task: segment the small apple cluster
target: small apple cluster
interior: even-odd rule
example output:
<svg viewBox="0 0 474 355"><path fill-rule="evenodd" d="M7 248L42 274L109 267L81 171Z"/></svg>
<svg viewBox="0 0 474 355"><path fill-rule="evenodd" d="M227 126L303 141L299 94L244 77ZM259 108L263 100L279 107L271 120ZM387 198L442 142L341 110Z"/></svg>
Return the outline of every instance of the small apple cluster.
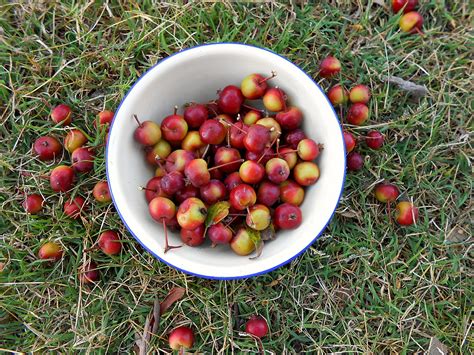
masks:
<svg viewBox="0 0 474 355"><path fill-rule="evenodd" d="M86 174L94 169L94 148L85 146L88 141L87 135L81 130L77 128L70 128L63 140L63 144L56 138L52 136L43 136L36 139L33 145L33 153L40 161L53 161L62 156L63 146L70 155L72 164L55 166L48 176L51 188L54 192L67 192L73 187L76 174ZM122 245L117 231L108 230L104 232L99 236L96 247L88 250L100 248L106 255L116 255L120 253ZM77 195L65 201L63 208L64 214L73 219L79 219L82 212L87 209L86 201L84 197ZM60 104L51 110L51 120L57 125L68 126L72 123L72 110L67 104ZM63 251L58 243L50 241L43 244L39 250L38 257L45 260L56 261L62 259ZM28 214L37 214L42 211L45 201L42 195L38 193L26 194L22 206ZM98 181L92 191L95 200L100 203L111 203L111 198L107 181ZM96 282L99 277L99 272L95 263L91 261L84 265L79 278L85 283ZM114 112L104 110L99 113L94 125L106 130L113 118Z"/></svg>
<svg viewBox="0 0 474 355"><path fill-rule="evenodd" d="M396 14L403 10L403 14L400 18L399 23L399 27L402 32L413 34L415 33L422 34L423 19L420 13L415 10L418 5L418 0L392 0L392 9Z"/></svg>
<svg viewBox="0 0 474 355"><path fill-rule="evenodd" d="M359 126L363 124L369 117L369 109L367 105L371 98L371 93L368 87L362 84L356 85L348 92L342 85L338 84L331 87L327 93L328 98L334 107L339 107L342 120L343 106L349 101L352 103L347 112L346 120L349 124ZM364 159L362 155L354 150L357 145L357 139L351 132L344 130L343 135L347 156L347 170L352 171L357 171L362 169L364 165ZM411 202L403 201L396 206L396 212L395 219L401 225L410 225L416 222L418 215L418 210ZM337 75L341 70L341 63L337 58L329 56L321 61L319 74L324 78L328 79ZM376 198L380 201L389 204L397 199L399 195L399 190L395 185L389 184L381 184L376 187L375 194ZM377 150L383 146L384 142L384 136L381 132L374 130L370 130L365 137L365 143L370 149Z"/></svg>
<svg viewBox="0 0 474 355"><path fill-rule="evenodd" d="M259 253L266 237L273 238L276 230L297 228L302 223L302 215L299 207L303 201L306 187L316 183L320 175L319 166L313 161L319 156L322 146L306 136L300 127L303 119L303 113L296 107L287 105L287 96L281 88L268 86L268 82L276 73L266 78L259 74L251 74L244 78L240 87L229 85L219 91L217 100L205 104L195 103L187 104L182 115L177 114L177 107L172 115L165 117L160 125L152 121L141 121L135 116L138 125L133 136L145 149L145 160L156 169L154 175L143 188L151 217L164 225L165 231L165 252L175 247L168 244L167 226L179 229L182 241L189 246L199 246L208 237L213 245L228 244L234 252L240 255L248 255L255 250ZM266 111L247 105L246 100L261 100Z"/></svg>

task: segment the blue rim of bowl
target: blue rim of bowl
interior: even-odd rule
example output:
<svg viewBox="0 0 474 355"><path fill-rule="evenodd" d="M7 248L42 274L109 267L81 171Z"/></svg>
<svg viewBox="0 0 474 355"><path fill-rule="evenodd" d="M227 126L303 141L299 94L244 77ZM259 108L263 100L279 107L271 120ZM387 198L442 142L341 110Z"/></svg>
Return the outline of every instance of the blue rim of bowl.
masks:
<svg viewBox="0 0 474 355"><path fill-rule="evenodd" d="M224 277L205 275L198 274L181 268L166 261L149 249L131 229L128 225L115 202L112 189L109 190L115 207L122 221L125 225L127 229L141 245L146 250L158 260L175 269L189 275L201 278L215 280L232 280L245 279L265 274L277 269L289 263L301 255L313 244L317 241L332 219L338 205L344 189L346 174L346 169L344 169L344 173L340 193L334 209L325 225L318 233L312 241L299 252L285 261L273 267L266 270L251 274L238 276ZM217 42L199 45L184 49L169 56L159 61L145 72L132 86L122 100L111 123L110 132L112 132L113 126L116 118L124 101L141 79L147 75L152 69L178 54L197 48L201 47L226 44L238 45L256 48L256 49L263 50L278 56L290 63L307 76L313 83L316 87L323 95L333 112L339 126L344 150L344 168L346 165L346 150L343 135L343 131L339 121L337 114L325 93L315 81L303 70L298 66L283 56L266 48L256 46L237 42ZM108 156L108 145L107 143L105 156L106 164L106 171L107 181L109 181Z"/></svg>

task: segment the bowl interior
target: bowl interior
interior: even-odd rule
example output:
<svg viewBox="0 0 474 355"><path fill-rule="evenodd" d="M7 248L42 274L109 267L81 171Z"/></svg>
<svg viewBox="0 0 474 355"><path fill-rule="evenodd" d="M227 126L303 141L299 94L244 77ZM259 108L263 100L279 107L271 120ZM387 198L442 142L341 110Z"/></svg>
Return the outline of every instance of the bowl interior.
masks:
<svg viewBox="0 0 474 355"><path fill-rule="evenodd" d="M312 243L329 221L337 205L343 186L345 167L345 153L342 135L337 117L323 93L307 75L287 60L271 52L256 47L234 44L218 44L196 47L179 53L162 61L142 76L129 92L119 108L111 128L107 152L107 175L116 208L130 231L143 246L163 261L185 272L211 278L240 278L268 271L289 261ZM210 248L208 242L197 248L185 247L163 254L164 236L162 225L153 221L149 215L144 193L137 188L144 185L153 175L153 170L145 162L143 150L133 139L133 133L136 127L132 115L137 114L140 119L161 122L164 117L171 114L175 105L181 106L189 101L206 102L216 98L216 90L230 84L240 85L241 79L250 73L270 74L273 69L278 75L270 83L280 87L287 93L290 104L300 107L304 115L304 130L309 137L324 145L324 150L317 161L321 171L321 176L318 182L306 191L305 201L302 205L303 224L295 230L279 232L275 241L267 242L260 258L254 260L234 254L227 245ZM170 234L171 244L181 244L179 234Z"/></svg>

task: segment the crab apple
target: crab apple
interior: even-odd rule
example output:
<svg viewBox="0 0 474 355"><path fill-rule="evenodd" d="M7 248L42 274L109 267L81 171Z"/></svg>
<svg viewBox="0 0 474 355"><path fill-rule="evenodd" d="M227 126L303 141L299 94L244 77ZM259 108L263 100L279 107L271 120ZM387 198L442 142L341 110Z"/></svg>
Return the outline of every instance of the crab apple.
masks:
<svg viewBox="0 0 474 355"><path fill-rule="evenodd" d="M148 203L149 203L156 197L170 197L163 190L161 186L161 177L152 177L147 183L145 188L141 188L146 191L145 192L145 197Z"/></svg>
<svg viewBox="0 0 474 355"><path fill-rule="evenodd" d="M207 162L203 159L192 159L186 166L184 171L185 175L190 182L193 186L198 187L202 186L206 184L210 181L211 177L208 167Z"/></svg>
<svg viewBox="0 0 474 355"><path fill-rule="evenodd" d="M241 180L239 172L233 172L226 177L224 181L224 184L227 190L230 191L235 187L243 183L243 181Z"/></svg>
<svg viewBox="0 0 474 355"><path fill-rule="evenodd" d="M346 149L346 153L350 153L355 148L357 143L356 139L352 133L344 131L343 133L344 141Z"/></svg>
<svg viewBox="0 0 474 355"><path fill-rule="evenodd" d="M411 34L415 33L419 33L423 32L421 31L423 23L423 19L421 15L416 11L413 11L406 13L400 18L399 23L400 30L403 32L411 33Z"/></svg>
<svg viewBox="0 0 474 355"><path fill-rule="evenodd" d="M72 167L76 173L86 173L92 171L94 167L94 160L95 156L92 148L80 147L73 151L71 155Z"/></svg>
<svg viewBox="0 0 474 355"><path fill-rule="evenodd" d="M219 114L218 116L214 117L214 119L222 123L226 129L226 133L227 131L227 127L228 127L234 123L234 120L230 115L226 114Z"/></svg>
<svg viewBox="0 0 474 355"><path fill-rule="evenodd" d="M247 134L244 138L243 142L246 149L249 151L257 153L263 152L267 145L269 145L271 141L271 133L269 129L261 125L255 124L250 126L248 130Z"/></svg>
<svg viewBox="0 0 474 355"><path fill-rule="evenodd" d="M206 218L207 214L207 210L202 200L194 197L191 197L182 202L179 207L177 213L177 219L179 224L181 228L188 229L192 230L203 224Z"/></svg>
<svg viewBox="0 0 474 355"><path fill-rule="evenodd" d="M265 93L268 88L267 81L277 75L273 72L272 75L266 78L259 74L251 74L247 76L242 80L241 85L241 91L243 95L246 99L253 100L261 98Z"/></svg>
<svg viewBox="0 0 474 355"><path fill-rule="evenodd" d="M239 169L239 175L242 181L249 184L256 184L260 182L264 178L265 174L265 168L260 164L254 161L248 160L242 163Z"/></svg>
<svg viewBox="0 0 474 355"><path fill-rule="evenodd" d="M287 133L284 140L285 144L289 146L290 148L295 149L296 149L299 142L307 137L303 130L299 129L297 129Z"/></svg>
<svg viewBox="0 0 474 355"><path fill-rule="evenodd" d="M146 155L145 156L146 160L150 165L155 166L159 166L159 160L162 159L166 159L170 154L172 150L171 145L166 141L162 139L159 142L152 147L149 147L145 148Z"/></svg>
<svg viewBox="0 0 474 355"><path fill-rule="evenodd" d="M48 242L43 244L39 250L38 255L39 258L45 260L57 261L60 260L63 254L63 251L60 245L54 242Z"/></svg>
<svg viewBox="0 0 474 355"><path fill-rule="evenodd" d="M377 150L381 148L384 142L384 138L383 134L377 131L370 131L367 135L365 140L368 147L372 149Z"/></svg>
<svg viewBox="0 0 474 355"><path fill-rule="evenodd" d="M224 125L219 121L215 119L209 119L204 122L199 129L199 133L202 141L206 144L211 144L216 145L220 144L224 141L226 137L227 131Z"/></svg>
<svg viewBox="0 0 474 355"><path fill-rule="evenodd" d="M248 131L249 128L250 127L241 121L238 121L230 127L229 135L230 145L234 148L238 149L242 149L245 148L244 141L244 139Z"/></svg>
<svg viewBox="0 0 474 355"><path fill-rule="evenodd" d="M200 193L202 200L206 203L210 205L222 200L226 197L227 193L224 183L216 179L211 179L207 184L200 187Z"/></svg>
<svg viewBox="0 0 474 355"><path fill-rule="evenodd" d="M84 265L81 271L79 276L80 280L83 284L90 284L94 283L98 281L100 277L100 275L97 264L93 261L90 261Z"/></svg>
<svg viewBox="0 0 474 355"><path fill-rule="evenodd" d="M184 188L185 184L185 182L184 177L182 173L178 171L173 171L166 174L166 175L162 177L160 183L162 191L166 194L170 196L174 194L178 191Z"/></svg>
<svg viewBox="0 0 474 355"><path fill-rule="evenodd" d="M295 229L301 224L302 220L302 214L300 208L291 204L287 203L283 203L275 209L273 218L275 226L280 229Z"/></svg>
<svg viewBox="0 0 474 355"><path fill-rule="evenodd" d="M418 4L418 0L393 0L391 1L392 5L392 10L396 13L403 9L403 12L406 13L410 12L416 9L416 8Z"/></svg>
<svg viewBox="0 0 474 355"><path fill-rule="evenodd" d="M84 133L81 130L77 129L72 129L67 133L63 143L65 148L69 153L73 153L75 149L82 147L88 140Z"/></svg>
<svg viewBox="0 0 474 355"><path fill-rule="evenodd" d="M350 171L357 171L363 168L364 162L362 155L357 152L353 151L354 152L349 153L346 158L347 162L347 169Z"/></svg>
<svg viewBox="0 0 474 355"><path fill-rule="evenodd" d="M211 179L222 180L223 178L223 174L221 170L217 168L217 169L214 167L209 170L211 178Z"/></svg>
<svg viewBox="0 0 474 355"><path fill-rule="evenodd" d="M51 113L51 117L53 121L57 124L61 123L63 125L68 125L70 124L72 120L71 113L71 109L68 105L64 104L60 104L52 109Z"/></svg>
<svg viewBox="0 0 474 355"><path fill-rule="evenodd" d="M135 130L134 135L134 139L139 143L145 146L152 146L159 142L162 136L162 132L159 125L153 121L149 121L140 122L136 116L134 116L139 126Z"/></svg>
<svg viewBox="0 0 474 355"><path fill-rule="evenodd" d="M296 206L300 206L304 200L305 192L302 186L291 180L288 180L281 183L279 188L280 198L282 202L291 204Z"/></svg>
<svg viewBox="0 0 474 355"><path fill-rule="evenodd" d="M266 163L265 168L267 175L268 179L272 182L278 184L286 180L290 173L290 169L285 159L277 158L272 158Z"/></svg>
<svg viewBox="0 0 474 355"><path fill-rule="evenodd" d="M403 202L399 202L396 206L395 218L398 224L405 226L408 226L413 224L417 222L418 216L418 209L411 202L405 201L401 201Z"/></svg>
<svg viewBox="0 0 474 355"><path fill-rule="evenodd" d="M276 203L280 197L280 188L278 185L271 182L265 179L260 185L257 192L257 202L270 207Z"/></svg>
<svg viewBox="0 0 474 355"><path fill-rule="evenodd" d="M28 214L36 214L41 211L44 201L43 197L39 194L34 193L36 194L33 194L27 195L25 199L22 204L23 207Z"/></svg>
<svg viewBox="0 0 474 355"><path fill-rule="evenodd" d="M350 124L357 125L362 125L369 117L369 109L365 104L361 103L356 103L352 105L351 105L348 111L347 116L347 120Z"/></svg>
<svg viewBox="0 0 474 355"><path fill-rule="evenodd" d="M106 203L111 202L111 197L109 187L107 181L101 181L97 182L93 189L93 195L97 202Z"/></svg>
<svg viewBox="0 0 474 355"><path fill-rule="evenodd" d="M214 156L214 164L217 166L224 165L218 169L225 173L230 173L234 172L238 170L241 163L241 157L240 153L237 149L233 148L225 147L219 147L216 152Z"/></svg>
<svg viewBox="0 0 474 355"><path fill-rule="evenodd" d="M185 138L184 139L181 143L181 145L182 149L188 151L195 152L202 148L206 146L206 145L201 139L200 135L198 131L189 131Z"/></svg>
<svg viewBox="0 0 474 355"><path fill-rule="evenodd" d="M350 89L349 98L352 103L358 103L367 104L369 101L371 97L370 89L366 86L362 84L359 84Z"/></svg>
<svg viewBox="0 0 474 355"><path fill-rule="evenodd" d="M246 184L240 184L232 189L230 192L229 201L233 208L240 211L252 206L256 203L256 194L254 189L250 186Z"/></svg>
<svg viewBox="0 0 474 355"><path fill-rule="evenodd" d="M175 196L175 200L179 203L183 202L187 199L193 197L199 198L200 196L199 188L196 187L192 185L186 185L184 188L176 192Z"/></svg>
<svg viewBox="0 0 474 355"><path fill-rule="evenodd" d="M195 338L194 337L194 333L191 328L185 326L181 326L172 330L169 336L169 344L172 350L177 350L188 349L192 347L194 343Z"/></svg>
<svg viewBox="0 0 474 355"><path fill-rule="evenodd" d="M161 129L163 136L165 140L172 144L177 144L181 142L186 136L188 131L188 125L183 116L175 114L168 116L164 118L161 124Z"/></svg>
<svg viewBox="0 0 474 355"><path fill-rule="evenodd" d="M245 329L246 333L253 334L251 335L258 337L256 338L261 338L267 335L269 330L268 325L266 321L263 317L254 315L247 321L245 325Z"/></svg>
<svg viewBox="0 0 474 355"><path fill-rule="evenodd" d="M99 112L98 116L99 124L102 125L110 125L113 120L114 116L114 112L108 110L104 110L100 112Z"/></svg>
<svg viewBox="0 0 474 355"><path fill-rule="evenodd" d="M297 164L298 160L298 156L296 152L292 149L288 147L283 148L279 149L279 156L284 159L287 163L290 169L293 169L296 164Z"/></svg>
<svg viewBox="0 0 474 355"><path fill-rule="evenodd" d="M218 95L218 99L217 103L220 111L229 114L237 114L240 110L243 103L245 99L241 91L237 86L229 85L224 88L220 91Z"/></svg>
<svg viewBox="0 0 474 355"><path fill-rule="evenodd" d="M292 106L283 111L278 113L275 117L276 121L280 124L281 128L287 131L295 130L300 127L303 119L303 115L300 109L296 107Z"/></svg>
<svg viewBox="0 0 474 355"><path fill-rule="evenodd" d="M349 98L349 92L342 85L338 84L332 87L331 87L327 94L328 97L333 106L344 105L342 104L348 103L347 102Z"/></svg>
<svg viewBox="0 0 474 355"><path fill-rule="evenodd" d="M50 176L50 184L53 191L60 192L64 192L69 190L73 186L74 176L74 170L68 166L61 165L56 167L51 171Z"/></svg>
<svg viewBox="0 0 474 355"><path fill-rule="evenodd" d="M243 256L249 255L251 253L255 250L255 244L252 239L248 231L244 228L240 228L230 242L230 246L233 251L237 254Z"/></svg>
<svg viewBox="0 0 474 355"><path fill-rule="evenodd" d="M204 122L208 118L209 112L205 105L201 104L194 103L186 107L183 114L184 119L187 123L189 128L199 128Z"/></svg>
<svg viewBox="0 0 474 355"><path fill-rule="evenodd" d="M122 243L120 242L120 238L117 232L111 230L103 232L99 237L98 242L99 249L100 248L105 254L110 255L119 255L122 247Z"/></svg>
<svg viewBox="0 0 474 355"><path fill-rule="evenodd" d="M85 210L85 200L84 198L80 196L76 196L76 197L64 203L64 213L68 216L73 219L77 219L80 217L81 211Z"/></svg>
<svg viewBox="0 0 474 355"><path fill-rule="evenodd" d="M184 172L186 165L195 158L194 153L181 149L179 149L174 151L166 158L166 162L165 167L168 172L172 172L176 171L180 172Z"/></svg>
<svg viewBox="0 0 474 355"><path fill-rule="evenodd" d="M243 117L242 119L243 123L244 123L249 126L256 123L256 122L262 118L262 114L260 111L254 110L249 110Z"/></svg>
<svg viewBox="0 0 474 355"><path fill-rule="evenodd" d="M320 64L320 68L319 75L324 78L329 78L334 76L339 73L341 69L341 65L340 61L336 58L332 56L328 56L322 60Z"/></svg>
<svg viewBox="0 0 474 355"><path fill-rule="evenodd" d="M293 174L295 181L299 184L303 186L309 186L315 184L319 178L320 172L318 165L312 162L301 162L295 165L293 170Z"/></svg>
<svg viewBox="0 0 474 355"><path fill-rule="evenodd" d="M297 147L298 155L302 160L307 161L311 161L315 159L319 156L320 152L320 147L314 140L307 138L308 139L304 139L299 142Z"/></svg>
<svg viewBox="0 0 474 355"><path fill-rule="evenodd" d="M172 220L176 213L176 207L174 203L169 198L159 196L150 201L149 206L149 213L153 219L159 222Z"/></svg>
<svg viewBox="0 0 474 355"><path fill-rule="evenodd" d="M263 103L266 109L273 112L278 112L286 109L286 95L283 90L277 87L273 88L271 88L267 90L263 97Z"/></svg>
<svg viewBox="0 0 474 355"><path fill-rule="evenodd" d="M194 247L198 246L204 243L205 239L205 228L204 224L200 224L199 226L194 229L181 229L180 232L181 239L183 243L189 246Z"/></svg>
<svg viewBox="0 0 474 355"><path fill-rule="evenodd" d="M262 152L257 153L249 151L246 151L245 156L246 160L250 160L253 161L258 162L263 165L265 165L269 160L275 156L274 150L271 148L267 148Z"/></svg>
<svg viewBox="0 0 474 355"><path fill-rule="evenodd" d="M279 123L274 118L270 117L265 117L256 122L257 125L260 125L266 127L270 130L270 139L272 142L280 136L281 132L281 127Z"/></svg>
<svg viewBox="0 0 474 355"><path fill-rule="evenodd" d="M396 185L388 183L380 183L375 187L374 192L376 199L381 202L384 203L394 202L398 197L400 193L398 188Z"/></svg>
<svg viewBox="0 0 474 355"><path fill-rule="evenodd" d="M33 150L40 160L45 161L53 160L54 159L61 154L62 148L61 144L56 138L49 136L45 136L37 139L36 140L33 145Z"/></svg>
<svg viewBox="0 0 474 355"><path fill-rule="evenodd" d="M254 206L250 207L248 213L246 217L246 224L253 229L260 231L266 229L270 224L271 220L271 216L270 211L268 207L262 204L255 204Z"/></svg>
<svg viewBox="0 0 474 355"><path fill-rule="evenodd" d="M228 227L227 227L222 223L218 223L209 227L207 234L209 238L214 245L217 244L229 244L233 236L232 230Z"/></svg>

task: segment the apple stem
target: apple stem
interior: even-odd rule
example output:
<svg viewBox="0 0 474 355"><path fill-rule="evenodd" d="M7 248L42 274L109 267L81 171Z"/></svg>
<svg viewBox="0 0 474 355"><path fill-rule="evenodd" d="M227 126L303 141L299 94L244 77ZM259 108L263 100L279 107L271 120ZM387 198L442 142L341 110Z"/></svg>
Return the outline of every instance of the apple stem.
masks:
<svg viewBox="0 0 474 355"><path fill-rule="evenodd" d="M227 129L226 136L227 143L227 147L229 148L231 147L230 142L230 131L231 130Z"/></svg>
<svg viewBox="0 0 474 355"><path fill-rule="evenodd" d="M142 127L142 124L139 120L136 114L133 114L133 116L139 127Z"/></svg>
<svg viewBox="0 0 474 355"><path fill-rule="evenodd" d="M212 170L216 169L229 165L236 163L242 162L245 160L243 159L239 159L234 161L233 161L221 164L222 165L215 166L208 169L208 171L212 171Z"/></svg>
<svg viewBox="0 0 474 355"><path fill-rule="evenodd" d="M277 136L270 145L270 146L266 148L266 149L261 156L257 161L257 163L258 165L261 161L269 151L274 144L278 141L279 141L279 136ZM274 129L274 127L273 126L270 130ZM281 132L278 133L281 134Z"/></svg>
<svg viewBox="0 0 474 355"><path fill-rule="evenodd" d="M205 159L204 158L207 153L209 149L210 145L208 144L205 149L201 157L201 159Z"/></svg>
<svg viewBox="0 0 474 355"><path fill-rule="evenodd" d="M143 190L141 191L145 190L146 191L157 192L157 190L152 189L141 186L139 186L139 190Z"/></svg>
<svg viewBox="0 0 474 355"><path fill-rule="evenodd" d="M233 214L228 214L228 216L235 217L245 217L246 215L247 214L242 214L237 213Z"/></svg>
<svg viewBox="0 0 474 355"><path fill-rule="evenodd" d="M255 224L252 218L249 207L247 205L246 209L249 219L250 217L251 225L254 226Z"/></svg>
<svg viewBox="0 0 474 355"><path fill-rule="evenodd" d="M230 228L230 225L240 216L246 216L243 214L235 214L237 215L232 215L233 217L230 222L228 222L225 226L225 228Z"/></svg>
<svg viewBox="0 0 474 355"><path fill-rule="evenodd" d="M176 115L178 110L178 106L176 104L174 107L173 114Z"/></svg>
<svg viewBox="0 0 474 355"><path fill-rule="evenodd" d="M246 104L242 104L241 106L250 110L252 110L262 113L262 114L266 112L265 111L260 109L258 109L252 106Z"/></svg>
<svg viewBox="0 0 474 355"><path fill-rule="evenodd" d="M246 134L248 133L244 130L240 128L234 124L227 121L221 118L220 120L219 118L219 122L225 125L230 126L231 126Z"/></svg>
<svg viewBox="0 0 474 355"><path fill-rule="evenodd" d="M273 78L277 76L277 75L276 71L271 71L271 76L268 77L263 79L264 80L260 80L258 84L261 84L267 81L272 79Z"/></svg>
<svg viewBox="0 0 474 355"><path fill-rule="evenodd" d="M169 245L168 238L168 236L166 224L166 219L164 218L163 217L162 221L164 229L165 237L165 244L164 253L165 253L169 250L178 248L182 247L182 245L178 246L175 246Z"/></svg>

